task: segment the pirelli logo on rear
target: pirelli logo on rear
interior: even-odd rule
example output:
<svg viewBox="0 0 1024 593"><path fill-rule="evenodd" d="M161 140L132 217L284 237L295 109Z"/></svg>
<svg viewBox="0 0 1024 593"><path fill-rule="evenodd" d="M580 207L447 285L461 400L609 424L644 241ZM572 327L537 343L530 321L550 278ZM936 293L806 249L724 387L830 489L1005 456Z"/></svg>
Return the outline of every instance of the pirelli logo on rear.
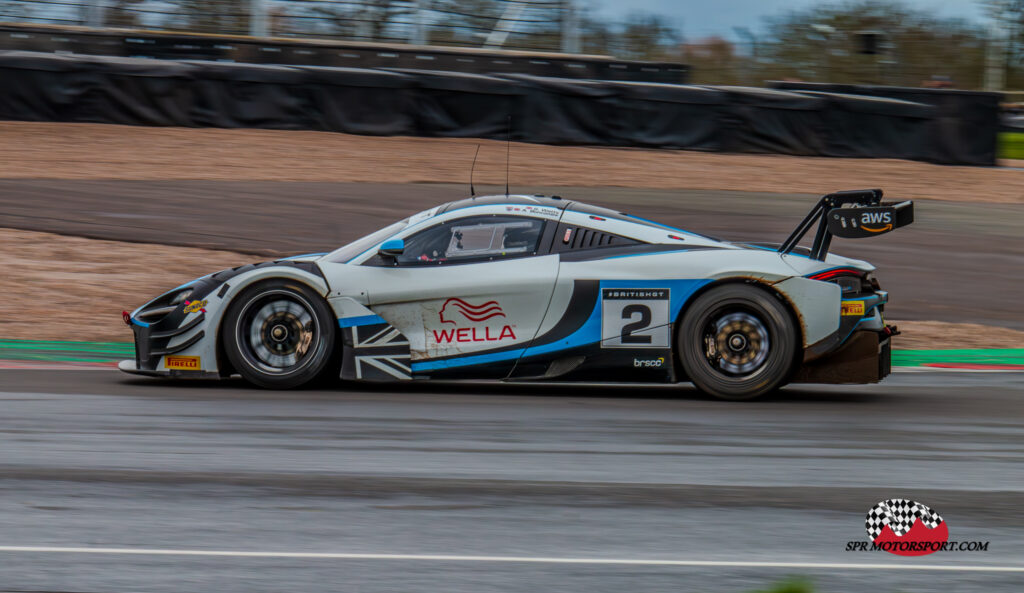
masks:
<svg viewBox="0 0 1024 593"><path fill-rule="evenodd" d="M842 301L841 306L841 316L863 316L865 311L865 306L863 301Z"/></svg>
<svg viewBox="0 0 1024 593"><path fill-rule="evenodd" d="M200 370L201 366L200 361L200 357L196 356L166 356L164 360L165 368L179 370Z"/></svg>

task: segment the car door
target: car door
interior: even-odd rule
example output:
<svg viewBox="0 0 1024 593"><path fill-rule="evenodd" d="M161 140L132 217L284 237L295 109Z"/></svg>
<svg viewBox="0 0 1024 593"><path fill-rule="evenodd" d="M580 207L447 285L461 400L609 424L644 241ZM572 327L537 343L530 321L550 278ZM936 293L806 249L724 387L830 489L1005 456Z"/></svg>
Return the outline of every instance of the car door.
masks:
<svg viewBox="0 0 1024 593"><path fill-rule="evenodd" d="M558 256L546 253L554 223L540 218L502 213L456 217L403 236L404 252L396 257L374 256L363 265L373 267L372 280L366 283L368 306L408 338L414 375L473 377L504 377L510 373L521 353L535 336L545 314L558 273Z"/></svg>

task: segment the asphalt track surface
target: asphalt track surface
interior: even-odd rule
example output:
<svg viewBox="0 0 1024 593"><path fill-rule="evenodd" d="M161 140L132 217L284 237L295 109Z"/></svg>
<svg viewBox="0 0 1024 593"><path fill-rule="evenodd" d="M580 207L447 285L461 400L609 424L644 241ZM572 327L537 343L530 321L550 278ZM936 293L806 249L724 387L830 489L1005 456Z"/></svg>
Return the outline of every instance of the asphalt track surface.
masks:
<svg viewBox="0 0 1024 593"><path fill-rule="evenodd" d="M327 251L410 214L469 194L465 185L180 181L83 181L0 179L0 226L108 239L218 248L255 253L254 261L268 256ZM969 322L1024 329L1019 298L1024 292L1024 249L1024 206L917 201L915 224L884 236L858 241L838 240L832 245L835 252L875 263L883 287L892 292L887 314L894 319ZM731 240L782 241L814 204L816 196L701 190L641 190L621 188L569 188L513 187L514 192L553 194L623 210L636 215ZM504 188L478 187L479 193L501 193Z"/></svg>
<svg viewBox="0 0 1024 593"><path fill-rule="evenodd" d="M128 377L112 371L0 370L0 590L97 592L276 591L750 591L794 575L808 577L824 591L1018 591L1024 579L1024 373L898 372L878 386L795 387L767 400L741 404L710 401L687 387L544 386L517 384L410 384L282 393L250 389L239 382L169 382ZM0 226L121 240L230 249L268 256L328 250L408 214L467 194L465 186L385 184L0 180ZM1024 207L919 201L915 225L869 241L835 243L837 252L872 260L892 298L888 311L893 318L976 322L1024 329L1018 302L1024 286ZM815 197L736 192L514 187L517 192L557 194L736 240L781 240L809 209ZM989 541L988 552L942 553L915 559L844 551L848 541L865 542L864 515L875 502L896 496L918 500L943 514L955 541Z"/></svg>
<svg viewBox="0 0 1024 593"><path fill-rule="evenodd" d="M1024 373L898 372L878 386L792 388L760 402L732 403L709 400L687 387L554 386L518 384L416 384L341 387L328 391L275 392L252 389L237 381L165 381L131 377L112 371L0 370L0 526L0 589L20 591L131 592L359 591L363 592L604 591L743 592L797 575L809 578L823 591L1019 591L1024 571ZM931 506L944 517L954 541L990 541L988 552L941 553L905 559L881 552L843 552L848 541L865 541L864 515L878 500L907 497Z"/></svg>

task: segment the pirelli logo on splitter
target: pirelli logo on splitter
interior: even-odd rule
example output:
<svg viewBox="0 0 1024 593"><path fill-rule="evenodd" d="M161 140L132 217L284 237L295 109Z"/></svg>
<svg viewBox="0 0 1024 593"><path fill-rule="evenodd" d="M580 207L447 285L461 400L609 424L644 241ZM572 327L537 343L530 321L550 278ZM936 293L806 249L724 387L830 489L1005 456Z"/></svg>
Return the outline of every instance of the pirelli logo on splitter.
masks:
<svg viewBox="0 0 1024 593"><path fill-rule="evenodd" d="M200 357L196 356L166 356L164 360L164 365L166 369L183 370L200 370L201 366L200 361Z"/></svg>

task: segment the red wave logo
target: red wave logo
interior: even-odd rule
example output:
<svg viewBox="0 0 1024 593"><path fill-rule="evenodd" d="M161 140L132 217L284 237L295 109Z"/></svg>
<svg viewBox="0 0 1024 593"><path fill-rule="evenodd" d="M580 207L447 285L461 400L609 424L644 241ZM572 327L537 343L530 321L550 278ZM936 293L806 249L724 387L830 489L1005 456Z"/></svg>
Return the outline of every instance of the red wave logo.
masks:
<svg viewBox="0 0 1024 593"><path fill-rule="evenodd" d="M489 301L481 305L473 305L459 298L450 298L446 300L439 313L439 318L442 323L457 323L451 317L457 312L471 322L478 323L496 317L504 317L506 316L497 301Z"/></svg>

